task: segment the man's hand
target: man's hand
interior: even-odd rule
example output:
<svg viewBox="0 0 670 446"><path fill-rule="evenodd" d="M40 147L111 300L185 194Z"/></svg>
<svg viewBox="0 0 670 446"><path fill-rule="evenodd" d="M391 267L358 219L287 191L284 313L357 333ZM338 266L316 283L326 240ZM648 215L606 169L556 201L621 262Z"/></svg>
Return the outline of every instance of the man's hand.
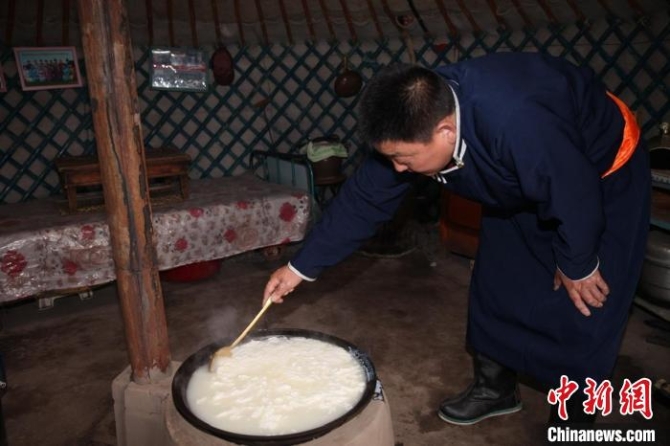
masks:
<svg viewBox="0 0 670 446"><path fill-rule="evenodd" d="M595 308L602 308L610 291L608 286L598 270L588 277L580 280L571 280L557 269L554 279L554 291L558 290L561 285L565 286L569 296L578 310L586 316L592 315L587 306L588 305Z"/></svg>
<svg viewBox="0 0 670 446"><path fill-rule="evenodd" d="M265 288L264 293L263 302L270 298L276 303L280 303L284 302L282 298L293 291L303 280L303 279L290 270L287 265L275 271L271 276Z"/></svg>

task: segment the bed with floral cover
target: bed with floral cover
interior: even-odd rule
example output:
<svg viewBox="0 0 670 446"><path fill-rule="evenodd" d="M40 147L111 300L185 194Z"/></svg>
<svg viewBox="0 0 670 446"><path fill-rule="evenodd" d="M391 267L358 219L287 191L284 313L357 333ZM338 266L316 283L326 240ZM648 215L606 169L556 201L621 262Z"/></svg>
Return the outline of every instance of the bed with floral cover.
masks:
<svg viewBox="0 0 670 446"><path fill-rule="evenodd" d="M161 271L195 263L228 257L255 249L298 241L303 238L309 221L311 200L307 192L287 186L264 181L250 173L238 176L191 181L191 192L188 200L153 206L152 212L158 267ZM104 210L67 214L62 211L61 200L55 197L14 204L0 205L0 303L62 291L88 288L115 281L115 272L111 252L109 231Z"/></svg>

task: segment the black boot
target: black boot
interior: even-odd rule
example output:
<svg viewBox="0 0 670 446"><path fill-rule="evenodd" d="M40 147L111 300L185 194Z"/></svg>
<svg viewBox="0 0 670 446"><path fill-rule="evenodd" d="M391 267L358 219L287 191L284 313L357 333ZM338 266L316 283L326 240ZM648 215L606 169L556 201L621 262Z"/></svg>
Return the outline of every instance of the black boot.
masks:
<svg viewBox="0 0 670 446"><path fill-rule="evenodd" d="M450 423L460 425L470 425L490 417L513 413L521 410L522 406L518 393L516 372L477 352L473 357L475 381L461 394L442 403L438 411L438 416L443 420Z"/></svg>

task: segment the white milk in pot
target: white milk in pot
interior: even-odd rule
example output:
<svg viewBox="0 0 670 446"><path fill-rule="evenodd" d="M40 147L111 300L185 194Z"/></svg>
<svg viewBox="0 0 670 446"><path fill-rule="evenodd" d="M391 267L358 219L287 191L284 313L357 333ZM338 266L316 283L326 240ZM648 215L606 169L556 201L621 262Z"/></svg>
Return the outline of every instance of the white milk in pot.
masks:
<svg viewBox="0 0 670 446"><path fill-rule="evenodd" d="M309 338L276 336L250 341L234 349L231 357L217 358L213 374L205 364L194 372L189 382L186 395L189 407L195 416L218 429L239 434L263 436L285 435L302 432L322 426L340 417L350 410L360 401L366 385L365 371L359 362L347 350L329 343Z"/></svg>

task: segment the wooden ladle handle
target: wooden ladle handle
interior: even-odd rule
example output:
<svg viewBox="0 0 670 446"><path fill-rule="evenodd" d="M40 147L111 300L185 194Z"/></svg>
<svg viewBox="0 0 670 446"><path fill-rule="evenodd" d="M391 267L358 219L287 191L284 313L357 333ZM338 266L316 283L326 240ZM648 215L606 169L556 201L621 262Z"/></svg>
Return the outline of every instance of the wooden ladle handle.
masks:
<svg viewBox="0 0 670 446"><path fill-rule="evenodd" d="M235 341L230 346L231 349L241 342L248 333L254 326L262 316L267 310L273 302L270 296L266 301L262 308L259 312L251 322Z"/></svg>

